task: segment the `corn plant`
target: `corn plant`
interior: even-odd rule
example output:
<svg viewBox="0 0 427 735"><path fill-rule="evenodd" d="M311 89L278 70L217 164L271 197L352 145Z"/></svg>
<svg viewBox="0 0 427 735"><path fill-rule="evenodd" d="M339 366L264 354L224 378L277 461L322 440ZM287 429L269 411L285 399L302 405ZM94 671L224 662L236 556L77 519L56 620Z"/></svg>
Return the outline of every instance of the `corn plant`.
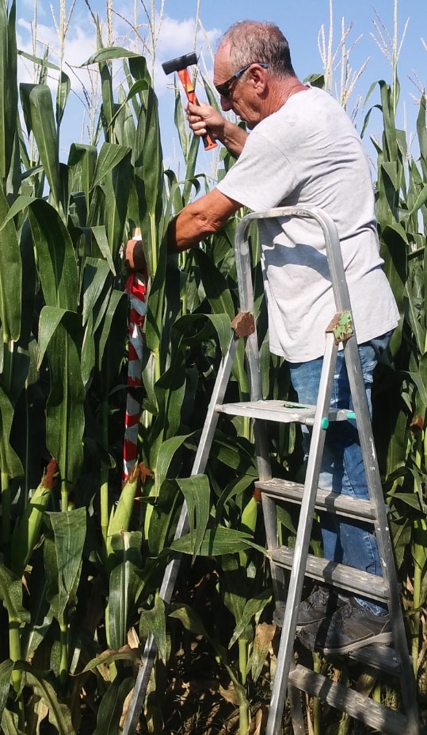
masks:
<svg viewBox="0 0 427 735"><path fill-rule="evenodd" d="M131 132L119 112L114 136L111 127L108 63L100 61L100 74L105 77L103 108L106 141L99 146L72 144L66 165L59 160L59 128L66 102L62 75L55 112L41 64L40 83L19 85L25 132L19 127L14 2L8 10L2 1L0 25L2 36L1 85L1 175L0 196L2 211L1 250L1 317L2 327L1 400L2 553L0 594L8 620L9 643L3 656L1 713L3 732L35 732L46 715L59 732L78 732L81 709L71 706L80 699L81 683L69 677L86 666L85 654L99 650L94 638L84 641L79 628L87 615L85 593L90 593L90 579L97 579L98 598L108 617L107 640L118 648L126 641L126 616L131 603L120 599L124 573L129 574L129 549L135 548L135 538L126 534L137 478L132 476L111 519L113 479L118 453L122 450L123 432L117 432L115 417L123 418L122 365L125 357L127 303L123 291L123 264L118 252L136 214L131 204L131 187L139 173L131 154L141 157ZM133 56L133 83L147 90L144 58ZM29 700L24 697L24 684L35 692ZM9 679L14 687L8 703L7 696ZM102 597L100 580L107 588ZM116 482L115 495L119 494L120 482Z"/></svg>
<svg viewBox="0 0 427 735"><path fill-rule="evenodd" d="M425 95L421 97L417 125L419 156L418 162L408 154L405 131L396 129L395 116L398 92L384 82L380 82L381 106L384 124L383 140L375 143L378 154L377 211L382 254L385 260L385 268L401 311L401 321L392 338L389 364L383 368L386 381L378 398L379 408L378 440L384 452L384 473L392 514L396 556L406 584L406 595L412 639L412 650L415 674L421 677L426 662L419 655L426 597L426 529L424 517L426 508L424 492L426 471L425 434L426 406L427 402L425 372L426 337L424 280L427 212L426 117Z"/></svg>
<svg viewBox="0 0 427 735"><path fill-rule="evenodd" d="M78 732L83 722L79 701L84 687L99 705L96 727L100 730L117 719L133 681L129 667L136 654L122 652L132 622L144 634L144 621L150 618L160 576L172 552L173 531L183 498L194 507L197 541L190 541L191 557L202 551L207 520L214 519L209 487L201 478L197 486L206 488L201 506L193 483L169 479L187 473L210 390L199 377L214 375L219 356L218 345L224 352L236 301L235 276L221 294L226 278L203 250L179 263L167 258L165 236L170 217L185 205L198 181L196 173L197 140L190 144L185 182L180 185L172 172L163 173L157 104L145 59L121 48L102 48L86 63L97 64L102 83L101 127L104 139L97 145L72 144L66 164L59 160L59 126L65 111L67 83L61 75L55 112L45 79L48 60L32 59L41 66L38 83L18 85L16 71L15 5L1 4L2 59L1 72L2 153L1 206L1 318L3 333L1 384L2 557L1 594L10 632L1 670L1 718L3 732L36 732L46 716L58 732ZM145 334L146 341L140 450L145 472L136 469L121 492L117 461L122 448L124 397L122 372L127 334L121 245L136 224L141 227L151 285ZM225 537L216 539L214 554L249 548L253 532L244 521L241 532L233 530L226 512L215 518ZM219 461L227 468L240 464L237 428L219 443ZM246 460L247 477L223 490L215 478L215 493L228 502L248 489L254 475L253 460ZM229 272L234 226L232 222L216 249L218 263ZM111 63L123 58L123 82L114 101ZM236 375L242 396L248 394L241 356ZM142 476L144 481L138 514L134 499ZM165 626L165 614L154 627L161 639ZM21 130L18 113L18 90L25 128ZM99 657L105 647L113 653Z"/></svg>

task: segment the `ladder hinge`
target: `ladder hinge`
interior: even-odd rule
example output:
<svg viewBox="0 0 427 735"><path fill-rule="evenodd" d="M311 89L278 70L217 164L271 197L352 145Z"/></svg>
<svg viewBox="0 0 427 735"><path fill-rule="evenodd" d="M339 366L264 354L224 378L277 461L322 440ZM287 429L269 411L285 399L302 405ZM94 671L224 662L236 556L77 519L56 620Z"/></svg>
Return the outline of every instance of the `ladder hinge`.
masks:
<svg viewBox="0 0 427 735"><path fill-rule="evenodd" d="M345 311L336 313L326 330L326 332L333 332L336 344L343 342L350 338L354 333L352 315L350 311Z"/></svg>
<svg viewBox="0 0 427 735"><path fill-rule="evenodd" d="M239 312L236 316L231 322L231 326L235 334L236 338L246 337L255 332L255 321L253 315L249 312Z"/></svg>

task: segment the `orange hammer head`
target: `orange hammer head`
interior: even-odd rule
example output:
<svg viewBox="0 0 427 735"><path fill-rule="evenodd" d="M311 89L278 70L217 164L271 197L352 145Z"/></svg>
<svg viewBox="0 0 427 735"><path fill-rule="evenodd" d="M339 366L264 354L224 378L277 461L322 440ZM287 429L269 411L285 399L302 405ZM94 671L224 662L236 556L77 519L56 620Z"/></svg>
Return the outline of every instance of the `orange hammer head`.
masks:
<svg viewBox="0 0 427 735"><path fill-rule="evenodd" d="M197 55L193 52L163 63L162 68L166 74L177 72L187 97L187 98L191 103L198 104L193 84L188 71L189 66L197 64ZM205 150L209 150L213 148L217 147L217 143L212 139L209 133L206 135L202 136Z"/></svg>

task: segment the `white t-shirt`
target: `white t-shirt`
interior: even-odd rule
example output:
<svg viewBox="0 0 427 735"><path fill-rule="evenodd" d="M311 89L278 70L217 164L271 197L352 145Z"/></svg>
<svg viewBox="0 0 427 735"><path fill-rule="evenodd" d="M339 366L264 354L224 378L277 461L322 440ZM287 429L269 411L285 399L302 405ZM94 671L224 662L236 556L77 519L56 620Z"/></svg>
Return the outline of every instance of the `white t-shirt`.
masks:
<svg viewBox="0 0 427 735"><path fill-rule="evenodd" d="M399 314L390 286L382 269L376 225L373 187L366 155L359 136L345 111L328 93L315 87L292 95L282 108L259 123L248 137L240 157L218 185L219 191L254 211L264 211L277 206L316 206L330 215L338 229L358 344L379 336L396 327ZM284 356L289 362L304 362L324 355L325 331L336 311L326 256L326 247L320 226L313 220L302 218L259 221L265 291L268 307L270 348L273 353Z"/></svg>

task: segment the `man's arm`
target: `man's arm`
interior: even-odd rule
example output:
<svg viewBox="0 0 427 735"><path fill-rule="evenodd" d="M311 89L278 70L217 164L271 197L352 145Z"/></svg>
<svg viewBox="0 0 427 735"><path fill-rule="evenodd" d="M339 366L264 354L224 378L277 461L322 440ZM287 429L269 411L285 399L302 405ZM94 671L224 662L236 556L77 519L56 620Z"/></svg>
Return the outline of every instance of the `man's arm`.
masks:
<svg viewBox="0 0 427 735"><path fill-rule="evenodd" d="M186 106L187 117L190 127L197 136L205 135L208 131L215 140L219 140L235 158L238 158L242 151L248 134L245 130L225 119L216 109L205 103L201 103L197 105L188 102Z"/></svg>
<svg viewBox="0 0 427 735"><path fill-rule="evenodd" d="M229 198L214 188L211 192L186 206L171 222L168 229L168 246L169 252L176 253L196 245L205 237L215 233L223 226L230 216L236 212L242 205L238 202Z"/></svg>

